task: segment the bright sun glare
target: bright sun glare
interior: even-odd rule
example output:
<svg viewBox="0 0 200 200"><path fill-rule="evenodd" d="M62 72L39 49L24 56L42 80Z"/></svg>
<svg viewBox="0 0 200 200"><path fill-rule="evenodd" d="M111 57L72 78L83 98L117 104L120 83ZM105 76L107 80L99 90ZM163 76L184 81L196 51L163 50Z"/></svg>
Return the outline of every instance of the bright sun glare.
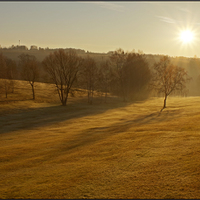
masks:
<svg viewBox="0 0 200 200"><path fill-rule="evenodd" d="M189 30L185 30L180 33L180 38L183 43L189 43L193 41L194 37L193 32Z"/></svg>

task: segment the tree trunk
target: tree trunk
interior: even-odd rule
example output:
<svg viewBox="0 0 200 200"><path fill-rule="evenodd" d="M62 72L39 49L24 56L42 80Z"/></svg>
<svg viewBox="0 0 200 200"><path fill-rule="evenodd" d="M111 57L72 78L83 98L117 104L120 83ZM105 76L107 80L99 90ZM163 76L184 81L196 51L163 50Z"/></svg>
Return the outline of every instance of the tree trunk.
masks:
<svg viewBox="0 0 200 200"><path fill-rule="evenodd" d="M167 107L166 106L167 95L165 95L163 107L160 112L162 112L163 109Z"/></svg>
<svg viewBox="0 0 200 200"><path fill-rule="evenodd" d="M104 101L106 104L107 100L107 92L106 90L105 97L105 101Z"/></svg>
<svg viewBox="0 0 200 200"><path fill-rule="evenodd" d="M14 80L11 81L12 93L14 93L14 83L15 85Z"/></svg>
<svg viewBox="0 0 200 200"><path fill-rule="evenodd" d="M166 104L167 96L165 96L164 102L163 109L166 108Z"/></svg>
<svg viewBox="0 0 200 200"><path fill-rule="evenodd" d="M62 106L66 106L66 101L64 99L62 102Z"/></svg>
<svg viewBox="0 0 200 200"><path fill-rule="evenodd" d="M31 84L32 88L33 98L34 101L35 99L35 93L34 88L34 84Z"/></svg>
<svg viewBox="0 0 200 200"><path fill-rule="evenodd" d="M61 102L62 102L62 106L66 106L67 104L68 96L70 89L69 88L65 90L67 91L63 93L63 98Z"/></svg>
<svg viewBox="0 0 200 200"><path fill-rule="evenodd" d="M88 89L88 103L90 103L90 91Z"/></svg>
<svg viewBox="0 0 200 200"><path fill-rule="evenodd" d="M92 92L90 104L93 104L93 89Z"/></svg>
<svg viewBox="0 0 200 200"><path fill-rule="evenodd" d="M5 93L7 99L8 92L8 88L6 84L5 85Z"/></svg>

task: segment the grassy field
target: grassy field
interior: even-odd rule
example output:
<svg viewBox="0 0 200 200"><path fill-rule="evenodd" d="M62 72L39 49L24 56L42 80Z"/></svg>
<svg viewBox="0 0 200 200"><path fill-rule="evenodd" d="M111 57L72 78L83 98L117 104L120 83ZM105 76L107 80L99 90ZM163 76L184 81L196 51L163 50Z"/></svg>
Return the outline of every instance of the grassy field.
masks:
<svg viewBox="0 0 200 200"><path fill-rule="evenodd" d="M53 85L38 84L36 88L36 101L31 100L31 89L25 82L21 83L20 89L16 90L16 94L10 94L7 100L0 95L0 199L16 198L47 199L99 198L103 199L114 198L138 198L169 199L200 198L200 97L169 97L166 108L160 114L164 98L151 98L144 101L132 103L124 103L110 98L107 104L97 103L89 106L85 97L70 98L67 107L60 106L57 94L53 94ZM20 95L21 99L17 100Z"/></svg>

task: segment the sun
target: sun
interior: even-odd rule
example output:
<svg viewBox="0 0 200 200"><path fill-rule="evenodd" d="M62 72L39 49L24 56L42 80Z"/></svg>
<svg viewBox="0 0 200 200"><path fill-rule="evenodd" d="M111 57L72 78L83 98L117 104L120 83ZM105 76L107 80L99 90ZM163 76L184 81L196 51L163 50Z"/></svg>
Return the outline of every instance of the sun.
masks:
<svg viewBox="0 0 200 200"><path fill-rule="evenodd" d="M186 43L191 43L194 39L194 35L192 31L188 30L183 30L185 31L181 31L180 34L180 39L183 43L188 44Z"/></svg>

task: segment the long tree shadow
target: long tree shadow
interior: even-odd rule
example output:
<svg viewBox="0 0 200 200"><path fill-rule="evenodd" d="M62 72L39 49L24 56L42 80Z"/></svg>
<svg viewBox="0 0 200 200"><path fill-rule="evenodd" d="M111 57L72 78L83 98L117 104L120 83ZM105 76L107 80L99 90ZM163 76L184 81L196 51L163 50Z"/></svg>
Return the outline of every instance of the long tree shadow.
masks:
<svg viewBox="0 0 200 200"><path fill-rule="evenodd" d="M106 104L102 103L100 104L89 105L82 99L78 101L70 103L66 106L57 105L53 106L36 108L32 108L31 110L25 110L27 109L22 110L18 113L13 114L9 114L2 116L0 116L0 134L20 130L32 129L35 128L45 126L64 121L76 118L80 118L85 116L89 116L98 114L103 113L110 109L114 109L126 106L131 103L134 103L132 102L121 102L117 99L113 98Z"/></svg>
<svg viewBox="0 0 200 200"><path fill-rule="evenodd" d="M137 127L138 128L144 124L148 124L166 121L175 119L181 115L181 111L179 110L170 110L172 111L160 113L159 111L148 114L142 114L139 116L133 117L133 119L124 119L120 122L114 123L112 125L106 126L88 128L77 135L71 140L65 139L67 140L61 142L59 147L58 147L61 151L58 152L63 152L63 154L65 154L67 150L68 153L73 152L74 149L80 148L96 143L94 142L99 142L100 140L104 140L107 138L112 137L115 135L120 134L126 132L131 128L133 127Z"/></svg>
<svg viewBox="0 0 200 200"><path fill-rule="evenodd" d="M20 102L21 100L21 102L33 100L32 98L25 98L23 99L10 99L0 100L0 104L7 104L16 102Z"/></svg>

